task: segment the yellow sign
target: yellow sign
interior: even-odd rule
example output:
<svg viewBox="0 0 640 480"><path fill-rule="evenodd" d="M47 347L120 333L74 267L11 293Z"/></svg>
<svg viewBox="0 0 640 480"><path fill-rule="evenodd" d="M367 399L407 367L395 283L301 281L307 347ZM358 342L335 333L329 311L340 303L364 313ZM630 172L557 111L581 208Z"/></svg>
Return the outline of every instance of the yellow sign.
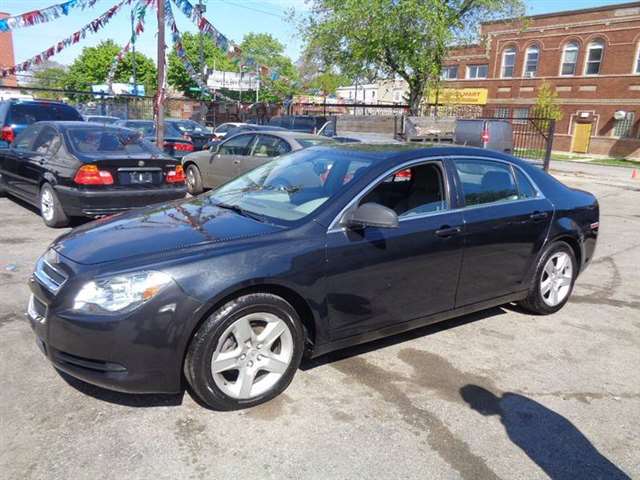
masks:
<svg viewBox="0 0 640 480"><path fill-rule="evenodd" d="M484 88L461 88L457 89L453 88L444 88L439 91L436 99L436 92L432 92L429 94L428 101L431 104L442 104L475 105L486 105L488 96L488 89Z"/></svg>

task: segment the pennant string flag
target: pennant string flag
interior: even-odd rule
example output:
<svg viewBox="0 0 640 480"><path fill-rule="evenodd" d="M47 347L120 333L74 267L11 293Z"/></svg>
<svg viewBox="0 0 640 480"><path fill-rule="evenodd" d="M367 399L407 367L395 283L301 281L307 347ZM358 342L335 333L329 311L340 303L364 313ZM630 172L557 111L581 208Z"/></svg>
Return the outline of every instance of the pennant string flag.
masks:
<svg viewBox="0 0 640 480"><path fill-rule="evenodd" d="M43 9L30 11L19 15L7 17L0 20L0 32L6 32L39 24L49 22L63 16L67 16L72 9L78 8L82 10L93 7L98 0L70 0L63 3L54 5Z"/></svg>
<svg viewBox="0 0 640 480"><path fill-rule="evenodd" d="M189 60L186 51L183 46L179 30L178 30L169 0L165 0L165 7L166 23L170 30L175 52L180 60L189 76L198 86L202 92L206 93L212 97L217 97L230 102L235 102L235 100L218 92L211 91L207 85L203 82L201 77L197 72Z"/></svg>
<svg viewBox="0 0 640 480"><path fill-rule="evenodd" d="M78 43L80 40L85 38L88 34L97 32L108 24L112 17L118 13L124 5L128 5L134 0L119 0L121 1L113 6L101 15L80 29L80 30L61 40L54 45L31 58L19 64L9 67L2 68L0 71L0 76L4 77L15 74L17 72L22 72L30 70L32 66L41 64L70 45Z"/></svg>
<svg viewBox="0 0 640 480"><path fill-rule="evenodd" d="M138 1L133 10L134 16L137 20L134 31L129 42L122 48L113 61L107 76L107 83L109 87L109 90L112 90L112 86L116 71L119 64L130 49L132 44L135 43L136 38L144 31L144 25L146 9L154 0L138 0Z"/></svg>

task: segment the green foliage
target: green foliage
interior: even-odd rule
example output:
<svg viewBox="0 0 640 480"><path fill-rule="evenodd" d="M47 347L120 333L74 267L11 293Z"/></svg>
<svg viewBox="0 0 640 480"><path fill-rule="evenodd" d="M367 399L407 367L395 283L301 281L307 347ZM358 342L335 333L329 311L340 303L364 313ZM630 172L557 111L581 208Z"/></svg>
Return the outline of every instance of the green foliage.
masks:
<svg viewBox="0 0 640 480"><path fill-rule="evenodd" d="M83 91L90 90L93 85L104 84L107 80L108 74L114 60L122 48L111 40L107 40L94 47L85 47L70 67L64 81L64 87L69 90ZM136 67L137 77L150 94L156 90L156 67L150 58L136 52ZM133 54L129 51L117 67L113 81L128 83L132 73L132 62Z"/></svg>
<svg viewBox="0 0 640 480"><path fill-rule="evenodd" d="M532 116L537 118L536 125L541 129L547 129L549 125L549 120L554 120L559 121L564 117L560 107L557 102L558 94L548 83L544 82L539 89L535 105L532 110Z"/></svg>
<svg viewBox="0 0 640 480"><path fill-rule="evenodd" d="M63 67L54 66L35 71L30 85L37 88L58 89L63 89L64 87L67 73ZM48 92L34 92L34 96L37 98L46 99L57 99L60 97L60 93Z"/></svg>
<svg viewBox="0 0 640 480"><path fill-rule="evenodd" d="M292 62L284 53L284 45L271 35L266 33L248 33L244 37L240 47L243 59L252 59L260 65L266 66L278 73L279 78L272 80L270 74L261 76L260 100L268 102L279 102L299 92L299 74Z"/></svg>
<svg viewBox="0 0 640 480"><path fill-rule="evenodd" d="M337 88L343 85L346 85L350 83L349 79L343 75L330 72L323 72L314 77L308 84L308 87L320 91L322 95L330 95L334 94Z"/></svg>
<svg viewBox="0 0 640 480"><path fill-rule="evenodd" d="M307 50L319 52L325 65L340 67L341 72L352 78L365 76L370 77L372 72L387 77L398 75L409 84L409 101L412 113L417 115L419 106L429 82L436 82L440 75L442 63L451 45L466 41L477 33L477 26L480 21L521 13L523 9L523 0L313 0L311 13L303 26L303 34L307 42Z"/></svg>
<svg viewBox="0 0 640 480"><path fill-rule="evenodd" d="M237 71L237 66L235 66L223 51L216 47L212 39L206 35L196 34L185 32L182 37L183 46L187 54L187 57L197 72L202 71L202 66L200 60L200 51L201 41L203 46L205 65L212 69L230 71ZM191 88L197 88L196 82L191 79L187 73L180 59L173 48L168 57L168 63L167 78L169 85L182 92L187 96L196 98L200 96L199 92L190 91Z"/></svg>

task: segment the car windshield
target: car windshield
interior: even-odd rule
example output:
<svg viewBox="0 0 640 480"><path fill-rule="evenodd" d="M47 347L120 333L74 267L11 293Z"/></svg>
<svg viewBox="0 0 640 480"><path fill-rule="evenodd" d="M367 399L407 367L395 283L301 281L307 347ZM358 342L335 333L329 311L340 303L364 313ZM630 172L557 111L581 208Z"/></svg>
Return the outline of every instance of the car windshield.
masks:
<svg viewBox="0 0 640 480"><path fill-rule="evenodd" d="M227 206L232 206L259 216L268 217L276 221L293 222L309 215L337 194L349 183L363 174L377 161L377 157L372 158L364 155L346 154L337 150L312 149L299 151L281 157L243 175L208 194L213 202Z"/></svg>
<svg viewBox="0 0 640 480"><path fill-rule="evenodd" d="M155 126L154 122L148 121L150 122L126 122L125 125L128 129L129 128L136 130L146 137L155 136ZM165 122L164 126L165 128L165 137L182 137L183 134L170 122Z"/></svg>
<svg viewBox="0 0 640 480"><path fill-rule="evenodd" d="M295 138L296 141L302 145L302 147L307 148L313 146L330 144L335 142L329 138L317 137L319 138Z"/></svg>
<svg viewBox="0 0 640 480"><path fill-rule="evenodd" d="M128 131L123 128L72 128L67 131L67 135L73 150L78 153L91 155L92 154L116 154L133 155L137 154L162 155L162 153L153 145L143 139L140 133Z"/></svg>
<svg viewBox="0 0 640 480"><path fill-rule="evenodd" d="M209 133L209 130L205 127L194 121L190 120L181 121L171 122L170 123L183 133L187 132L204 133Z"/></svg>

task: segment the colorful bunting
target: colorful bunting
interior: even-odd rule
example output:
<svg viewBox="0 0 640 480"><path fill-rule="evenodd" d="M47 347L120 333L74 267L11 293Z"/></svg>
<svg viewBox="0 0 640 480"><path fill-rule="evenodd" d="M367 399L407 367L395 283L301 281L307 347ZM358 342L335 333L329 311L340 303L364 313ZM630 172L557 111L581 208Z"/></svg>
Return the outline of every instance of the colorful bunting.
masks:
<svg viewBox="0 0 640 480"><path fill-rule="evenodd" d="M7 17L0 20L0 32L6 32L47 22L54 20L62 16L67 16L70 10L76 8L83 10L87 8L93 7L97 0L69 0L69 1L42 9L28 12L19 15Z"/></svg>
<svg viewBox="0 0 640 480"><path fill-rule="evenodd" d="M19 64L9 67L0 70L0 76L5 77L16 73L30 70L33 65L41 64L44 60L48 59L70 45L77 43L84 38L90 33L95 33L106 26L113 16L118 13L123 6L129 4L134 0L122 0L78 31L37 55Z"/></svg>
<svg viewBox="0 0 640 480"><path fill-rule="evenodd" d="M115 58L111 66L107 76L107 83L109 87L109 90L112 90L112 86L117 67L131 47L135 40L144 30L145 15L147 7L155 0L139 0L133 10L134 17L138 19L130 40L120 51Z"/></svg>

